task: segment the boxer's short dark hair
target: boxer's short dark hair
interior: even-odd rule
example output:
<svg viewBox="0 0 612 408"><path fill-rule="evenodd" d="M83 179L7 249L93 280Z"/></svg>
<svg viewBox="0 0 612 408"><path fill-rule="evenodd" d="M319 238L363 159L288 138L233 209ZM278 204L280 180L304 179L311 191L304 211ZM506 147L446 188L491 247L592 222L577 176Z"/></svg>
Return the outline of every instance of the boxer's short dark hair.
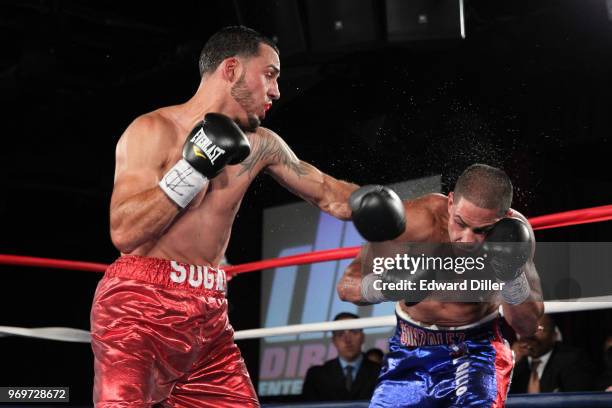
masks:
<svg viewBox="0 0 612 408"><path fill-rule="evenodd" d="M384 357L384 353L381 349L377 348L372 348L368 350L367 350L365 354L369 357L371 355L375 355L381 358L382 360Z"/></svg>
<svg viewBox="0 0 612 408"><path fill-rule="evenodd" d="M199 70L201 76L215 71L219 65L224 59L237 56L248 57L252 57L258 55L259 51L259 45L263 43L273 48L277 54L280 54L278 49L274 42L256 31L244 26L230 26L222 29L215 33L205 44L201 52L199 62Z"/></svg>
<svg viewBox="0 0 612 408"><path fill-rule="evenodd" d="M348 319L358 319L359 317L358 315L348 312L340 312L334 317L333 321L343 320ZM347 331L352 333L354 334L363 333L362 329L351 329L349 330L338 330L332 331L332 333L334 337L338 336Z"/></svg>
<svg viewBox="0 0 612 408"><path fill-rule="evenodd" d="M455 185L454 193L455 199L464 198L471 202L478 207L489 209L496 209L501 216L507 212L511 205L513 196L513 187L511 181L505 172L498 168L483 164L473 164L466 169L459 177Z"/></svg>
<svg viewBox="0 0 612 408"><path fill-rule="evenodd" d="M358 315L348 312L340 312L334 317L333 321L341 320L346 319L358 319L359 317Z"/></svg>

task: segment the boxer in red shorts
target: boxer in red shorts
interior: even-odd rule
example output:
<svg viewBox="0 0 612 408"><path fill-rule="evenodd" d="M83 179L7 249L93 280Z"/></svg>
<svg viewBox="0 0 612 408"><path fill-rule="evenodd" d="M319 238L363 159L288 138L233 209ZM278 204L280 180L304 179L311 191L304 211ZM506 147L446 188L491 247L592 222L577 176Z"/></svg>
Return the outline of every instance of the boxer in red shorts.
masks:
<svg viewBox="0 0 612 408"><path fill-rule="evenodd" d="M116 149L116 169L110 216L112 242L123 255L108 268L96 291L91 314L92 344L95 360L94 400L96 407L149 407L155 405L171 407L251 407L259 405L243 360L233 340L233 330L228 321L224 272L218 268L229 241L232 224L246 190L257 174L264 170L290 190L335 217L349 220L351 213L347 198L358 186L332 178L299 159L276 133L258 126L273 102L280 97L277 81L280 71L279 53L273 42L246 27L228 27L215 34L204 46L199 63L202 78L197 92L185 103L156 110L134 119L120 139Z"/></svg>

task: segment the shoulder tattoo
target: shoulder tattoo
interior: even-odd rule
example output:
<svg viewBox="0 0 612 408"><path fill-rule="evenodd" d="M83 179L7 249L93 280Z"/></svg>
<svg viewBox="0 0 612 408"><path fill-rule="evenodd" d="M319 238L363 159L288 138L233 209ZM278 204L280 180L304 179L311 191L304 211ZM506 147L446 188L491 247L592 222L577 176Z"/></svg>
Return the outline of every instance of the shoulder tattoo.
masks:
<svg viewBox="0 0 612 408"><path fill-rule="evenodd" d="M241 164L242 168L238 176L248 172L250 174L260 161L275 164L279 164L286 167L300 177L308 174L308 170L295 155L284 141L280 137L268 136L266 137L260 137L251 153Z"/></svg>

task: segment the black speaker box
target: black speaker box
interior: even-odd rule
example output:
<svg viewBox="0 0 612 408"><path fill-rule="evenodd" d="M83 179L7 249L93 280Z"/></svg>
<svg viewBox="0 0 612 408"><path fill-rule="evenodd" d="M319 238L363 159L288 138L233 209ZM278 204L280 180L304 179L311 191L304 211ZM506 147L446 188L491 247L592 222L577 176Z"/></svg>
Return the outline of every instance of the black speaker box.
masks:
<svg viewBox="0 0 612 408"><path fill-rule="evenodd" d="M385 8L387 28L387 38L388 42L436 39L458 39L465 38L463 0L385 0Z"/></svg>
<svg viewBox="0 0 612 408"><path fill-rule="evenodd" d="M307 23L311 49L313 52L326 51L375 42L382 38L382 25L379 18L380 14L375 0L306 0L305 3Z"/></svg>

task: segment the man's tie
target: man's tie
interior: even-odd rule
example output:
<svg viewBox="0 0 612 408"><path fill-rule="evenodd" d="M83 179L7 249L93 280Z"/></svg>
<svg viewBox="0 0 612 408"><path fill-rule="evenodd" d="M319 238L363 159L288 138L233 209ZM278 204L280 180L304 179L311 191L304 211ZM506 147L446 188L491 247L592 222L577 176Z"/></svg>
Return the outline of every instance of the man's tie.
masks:
<svg viewBox="0 0 612 408"><path fill-rule="evenodd" d="M539 359L532 359L531 366L531 371L528 386L527 392L530 394L536 393L540 393L540 378L539 380L537 369L541 362Z"/></svg>
<svg viewBox="0 0 612 408"><path fill-rule="evenodd" d="M353 373L354 367L351 365L347 365L345 368L345 386L348 391L350 391L352 387L353 381Z"/></svg>

